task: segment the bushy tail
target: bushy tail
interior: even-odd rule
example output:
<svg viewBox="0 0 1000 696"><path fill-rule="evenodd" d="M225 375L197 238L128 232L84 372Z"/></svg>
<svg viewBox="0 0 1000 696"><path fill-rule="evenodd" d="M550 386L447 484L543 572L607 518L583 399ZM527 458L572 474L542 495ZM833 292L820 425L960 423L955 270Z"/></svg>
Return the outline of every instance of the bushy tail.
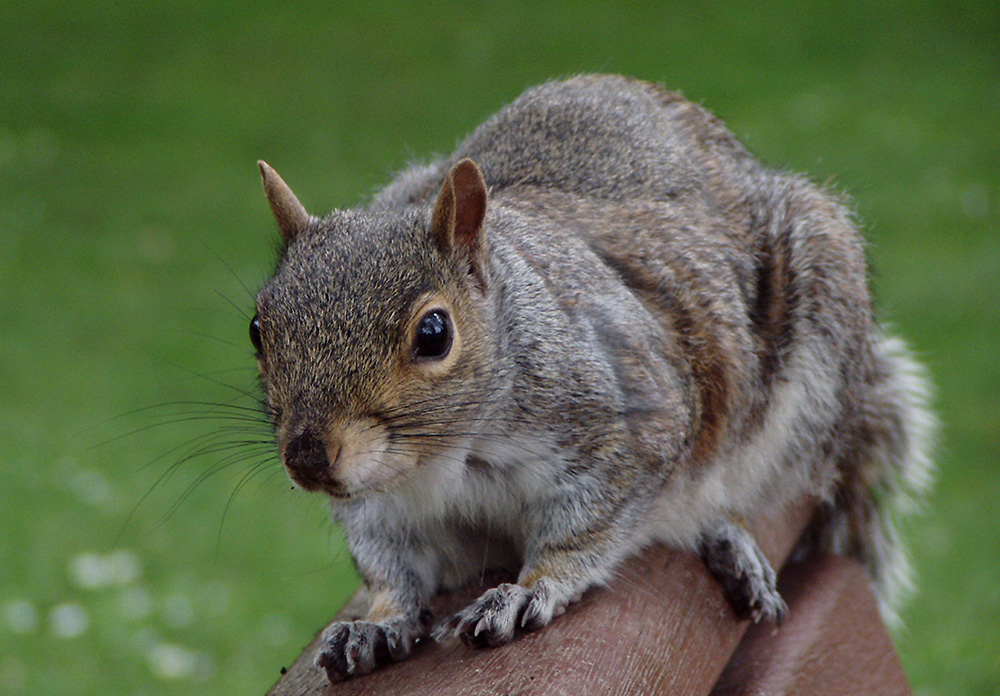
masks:
<svg viewBox="0 0 1000 696"><path fill-rule="evenodd" d="M842 477L832 498L824 507L809 535L815 550L856 557L866 566L884 618L891 628L899 623L896 611L913 586L908 555L899 538L896 525L899 518L913 511L919 504L930 485L933 471L931 456L938 428L937 420L928 407L930 385L924 368L914 360L903 342L896 338L879 335L873 339L874 360L865 401L862 408L858 440L853 452L846 454L841 471Z"/></svg>

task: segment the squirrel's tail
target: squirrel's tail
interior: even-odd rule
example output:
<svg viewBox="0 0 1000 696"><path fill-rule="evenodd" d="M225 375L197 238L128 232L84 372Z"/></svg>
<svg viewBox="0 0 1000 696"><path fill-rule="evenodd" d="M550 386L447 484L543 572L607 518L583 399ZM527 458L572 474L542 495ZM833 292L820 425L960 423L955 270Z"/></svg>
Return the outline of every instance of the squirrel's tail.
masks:
<svg viewBox="0 0 1000 696"><path fill-rule="evenodd" d="M859 559L866 568L877 596L882 616L891 627L899 622L895 611L912 588L909 560L896 529L898 519L916 508L931 483L933 467L931 457L938 424L928 405L930 385L924 368L914 360L902 340L877 333L873 338L873 363L867 393L860 415L861 425L855 447L843 456L841 478L831 498L822 508L806 538L812 550L847 555Z"/></svg>

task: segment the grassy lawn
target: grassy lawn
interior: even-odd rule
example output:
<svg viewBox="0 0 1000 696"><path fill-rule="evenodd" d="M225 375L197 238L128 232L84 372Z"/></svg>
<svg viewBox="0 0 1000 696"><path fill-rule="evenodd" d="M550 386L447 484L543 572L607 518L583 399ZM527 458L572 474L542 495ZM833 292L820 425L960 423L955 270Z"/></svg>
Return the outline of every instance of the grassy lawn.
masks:
<svg viewBox="0 0 1000 696"><path fill-rule="evenodd" d="M257 180L257 157L274 164L314 213L358 203L411 158L449 151L460 137L529 84L582 71L622 72L662 82L713 109L767 162L808 172L853 196L870 238L875 284L885 319L905 335L933 370L945 432L937 486L926 512L906 530L922 582L897 643L917 694L992 694L1000 690L1000 403L1000 7L996 2L803 4L765 0L746 10L719 1L673 8L662 2L527 3L306 2L268 9L192 0L152 4L0 0L0 468L0 694L262 694L357 584L338 531L328 524L322 499L292 490L267 446L259 419L241 417L256 385L246 328L253 293L274 264L276 233Z"/></svg>

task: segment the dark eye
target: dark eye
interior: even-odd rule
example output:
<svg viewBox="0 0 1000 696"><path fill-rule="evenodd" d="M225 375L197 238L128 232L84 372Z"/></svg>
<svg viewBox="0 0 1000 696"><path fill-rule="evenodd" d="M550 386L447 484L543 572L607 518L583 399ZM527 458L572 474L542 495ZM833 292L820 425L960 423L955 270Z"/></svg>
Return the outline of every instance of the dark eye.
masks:
<svg viewBox="0 0 1000 696"><path fill-rule="evenodd" d="M249 324L249 334L252 345L258 354L263 352L260 328L259 316L255 313Z"/></svg>
<svg viewBox="0 0 1000 696"><path fill-rule="evenodd" d="M447 356L452 344L452 328L447 313L442 310L432 310L423 316L417 328L414 340L413 353L415 357L427 359L439 359Z"/></svg>

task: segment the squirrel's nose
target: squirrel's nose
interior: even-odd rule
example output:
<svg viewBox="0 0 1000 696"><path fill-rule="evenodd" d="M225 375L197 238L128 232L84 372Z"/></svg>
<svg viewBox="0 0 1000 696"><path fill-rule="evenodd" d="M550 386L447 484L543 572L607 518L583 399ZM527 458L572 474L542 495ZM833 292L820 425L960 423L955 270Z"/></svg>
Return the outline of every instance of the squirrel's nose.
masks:
<svg viewBox="0 0 1000 696"><path fill-rule="evenodd" d="M340 454L340 443L335 443L329 447L310 430L306 430L291 440L284 449L284 464L293 480L307 490L328 489L337 485L334 478L331 463L335 464Z"/></svg>

